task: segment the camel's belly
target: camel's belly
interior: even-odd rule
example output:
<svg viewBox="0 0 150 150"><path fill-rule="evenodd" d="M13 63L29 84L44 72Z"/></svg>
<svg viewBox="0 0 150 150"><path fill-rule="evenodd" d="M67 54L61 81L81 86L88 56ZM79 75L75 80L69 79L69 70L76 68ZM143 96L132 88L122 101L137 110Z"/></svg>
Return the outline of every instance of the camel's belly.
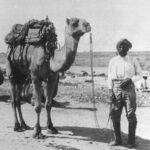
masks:
<svg viewBox="0 0 150 150"><path fill-rule="evenodd" d="M44 50L40 47L39 48L35 48L34 46L25 47L24 49L20 49L20 46L18 46L15 50L13 54L12 52L11 58L13 65L16 71L20 74L24 75L28 75L28 74L36 76L36 77L47 78L49 71L48 62L45 62L44 58L45 58L44 54Z"/></svg>

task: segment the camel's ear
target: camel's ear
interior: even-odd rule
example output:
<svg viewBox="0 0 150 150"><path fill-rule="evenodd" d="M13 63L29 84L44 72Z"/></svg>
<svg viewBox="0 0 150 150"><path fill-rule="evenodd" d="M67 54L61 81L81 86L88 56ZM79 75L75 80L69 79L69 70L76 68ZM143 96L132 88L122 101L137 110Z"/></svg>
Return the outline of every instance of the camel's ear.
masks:
<svg viewBox="0 0 150 150"><path fill-rule="evenodd" d="M66 21L67 25L69 25L70 21L71 20L67 18Z"/></svg>

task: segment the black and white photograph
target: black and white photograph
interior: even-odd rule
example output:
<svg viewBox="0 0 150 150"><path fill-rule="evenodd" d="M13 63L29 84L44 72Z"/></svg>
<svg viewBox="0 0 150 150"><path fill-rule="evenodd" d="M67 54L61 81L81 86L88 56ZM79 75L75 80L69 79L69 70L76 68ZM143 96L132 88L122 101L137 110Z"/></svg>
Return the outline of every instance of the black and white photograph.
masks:
<svg viewBox="0 0 150 150"><path fill-rule="evenodd" d="M150 1L146 0L0 0L0 87L0 150L127 150L131 149L136 150L150 150L150 44Z"/></svg>

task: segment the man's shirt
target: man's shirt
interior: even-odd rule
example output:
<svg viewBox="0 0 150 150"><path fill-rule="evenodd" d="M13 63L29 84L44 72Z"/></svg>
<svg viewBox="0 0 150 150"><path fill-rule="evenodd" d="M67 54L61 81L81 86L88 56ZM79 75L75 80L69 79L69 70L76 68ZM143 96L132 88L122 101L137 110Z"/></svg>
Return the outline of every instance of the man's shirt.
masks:
<svg viewBox="0 0 150 150"><path fill-rule="evenodd" d="M133 82L134 82L140 79L141 68L137 60L136 59L129 56L128 55L124 57L122 57L118 55L118 56L113 57L110 61L109 63L108 72L108 88L111 89L112 89L113 84L113 80L116 79L122 80L126 78L131 78Z"/></svg>

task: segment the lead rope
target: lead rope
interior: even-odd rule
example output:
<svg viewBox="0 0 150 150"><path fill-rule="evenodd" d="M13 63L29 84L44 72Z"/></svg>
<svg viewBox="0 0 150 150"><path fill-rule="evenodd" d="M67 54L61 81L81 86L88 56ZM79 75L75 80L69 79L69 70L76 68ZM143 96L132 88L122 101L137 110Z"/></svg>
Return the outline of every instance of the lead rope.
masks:
<svg viewBox="0 0 150 150"><path fill-rule="evenodd" d="M90 53L91 67L91 73L92 87L92 97L91 102L92 100L94 111L94 118L95 124L98 129L100 129L100 127L97 116L96 110L97 110L96 106L95 97L95 88L94 84L93 69L93 44L92 37L92 33L90 33ZM114 140L113 126L111 121L110 125L111 135L111 141L110 142ZM104 134L104 130L103 132L100 132L100 134Z"/></svg>
<svg viewBox="0 0 150 150"><path fill-rule="evenodd" d="M94 84L93 69L93 46L92 37L92 33L90 33L90 53L91 67L91 73L92 87L92 99L91 100L93 104L94 112L94 118L95 124L97 128L101 128L100 127L97 116L96 110L97 110L96 106L95 97L95 89Z"/></svg>

